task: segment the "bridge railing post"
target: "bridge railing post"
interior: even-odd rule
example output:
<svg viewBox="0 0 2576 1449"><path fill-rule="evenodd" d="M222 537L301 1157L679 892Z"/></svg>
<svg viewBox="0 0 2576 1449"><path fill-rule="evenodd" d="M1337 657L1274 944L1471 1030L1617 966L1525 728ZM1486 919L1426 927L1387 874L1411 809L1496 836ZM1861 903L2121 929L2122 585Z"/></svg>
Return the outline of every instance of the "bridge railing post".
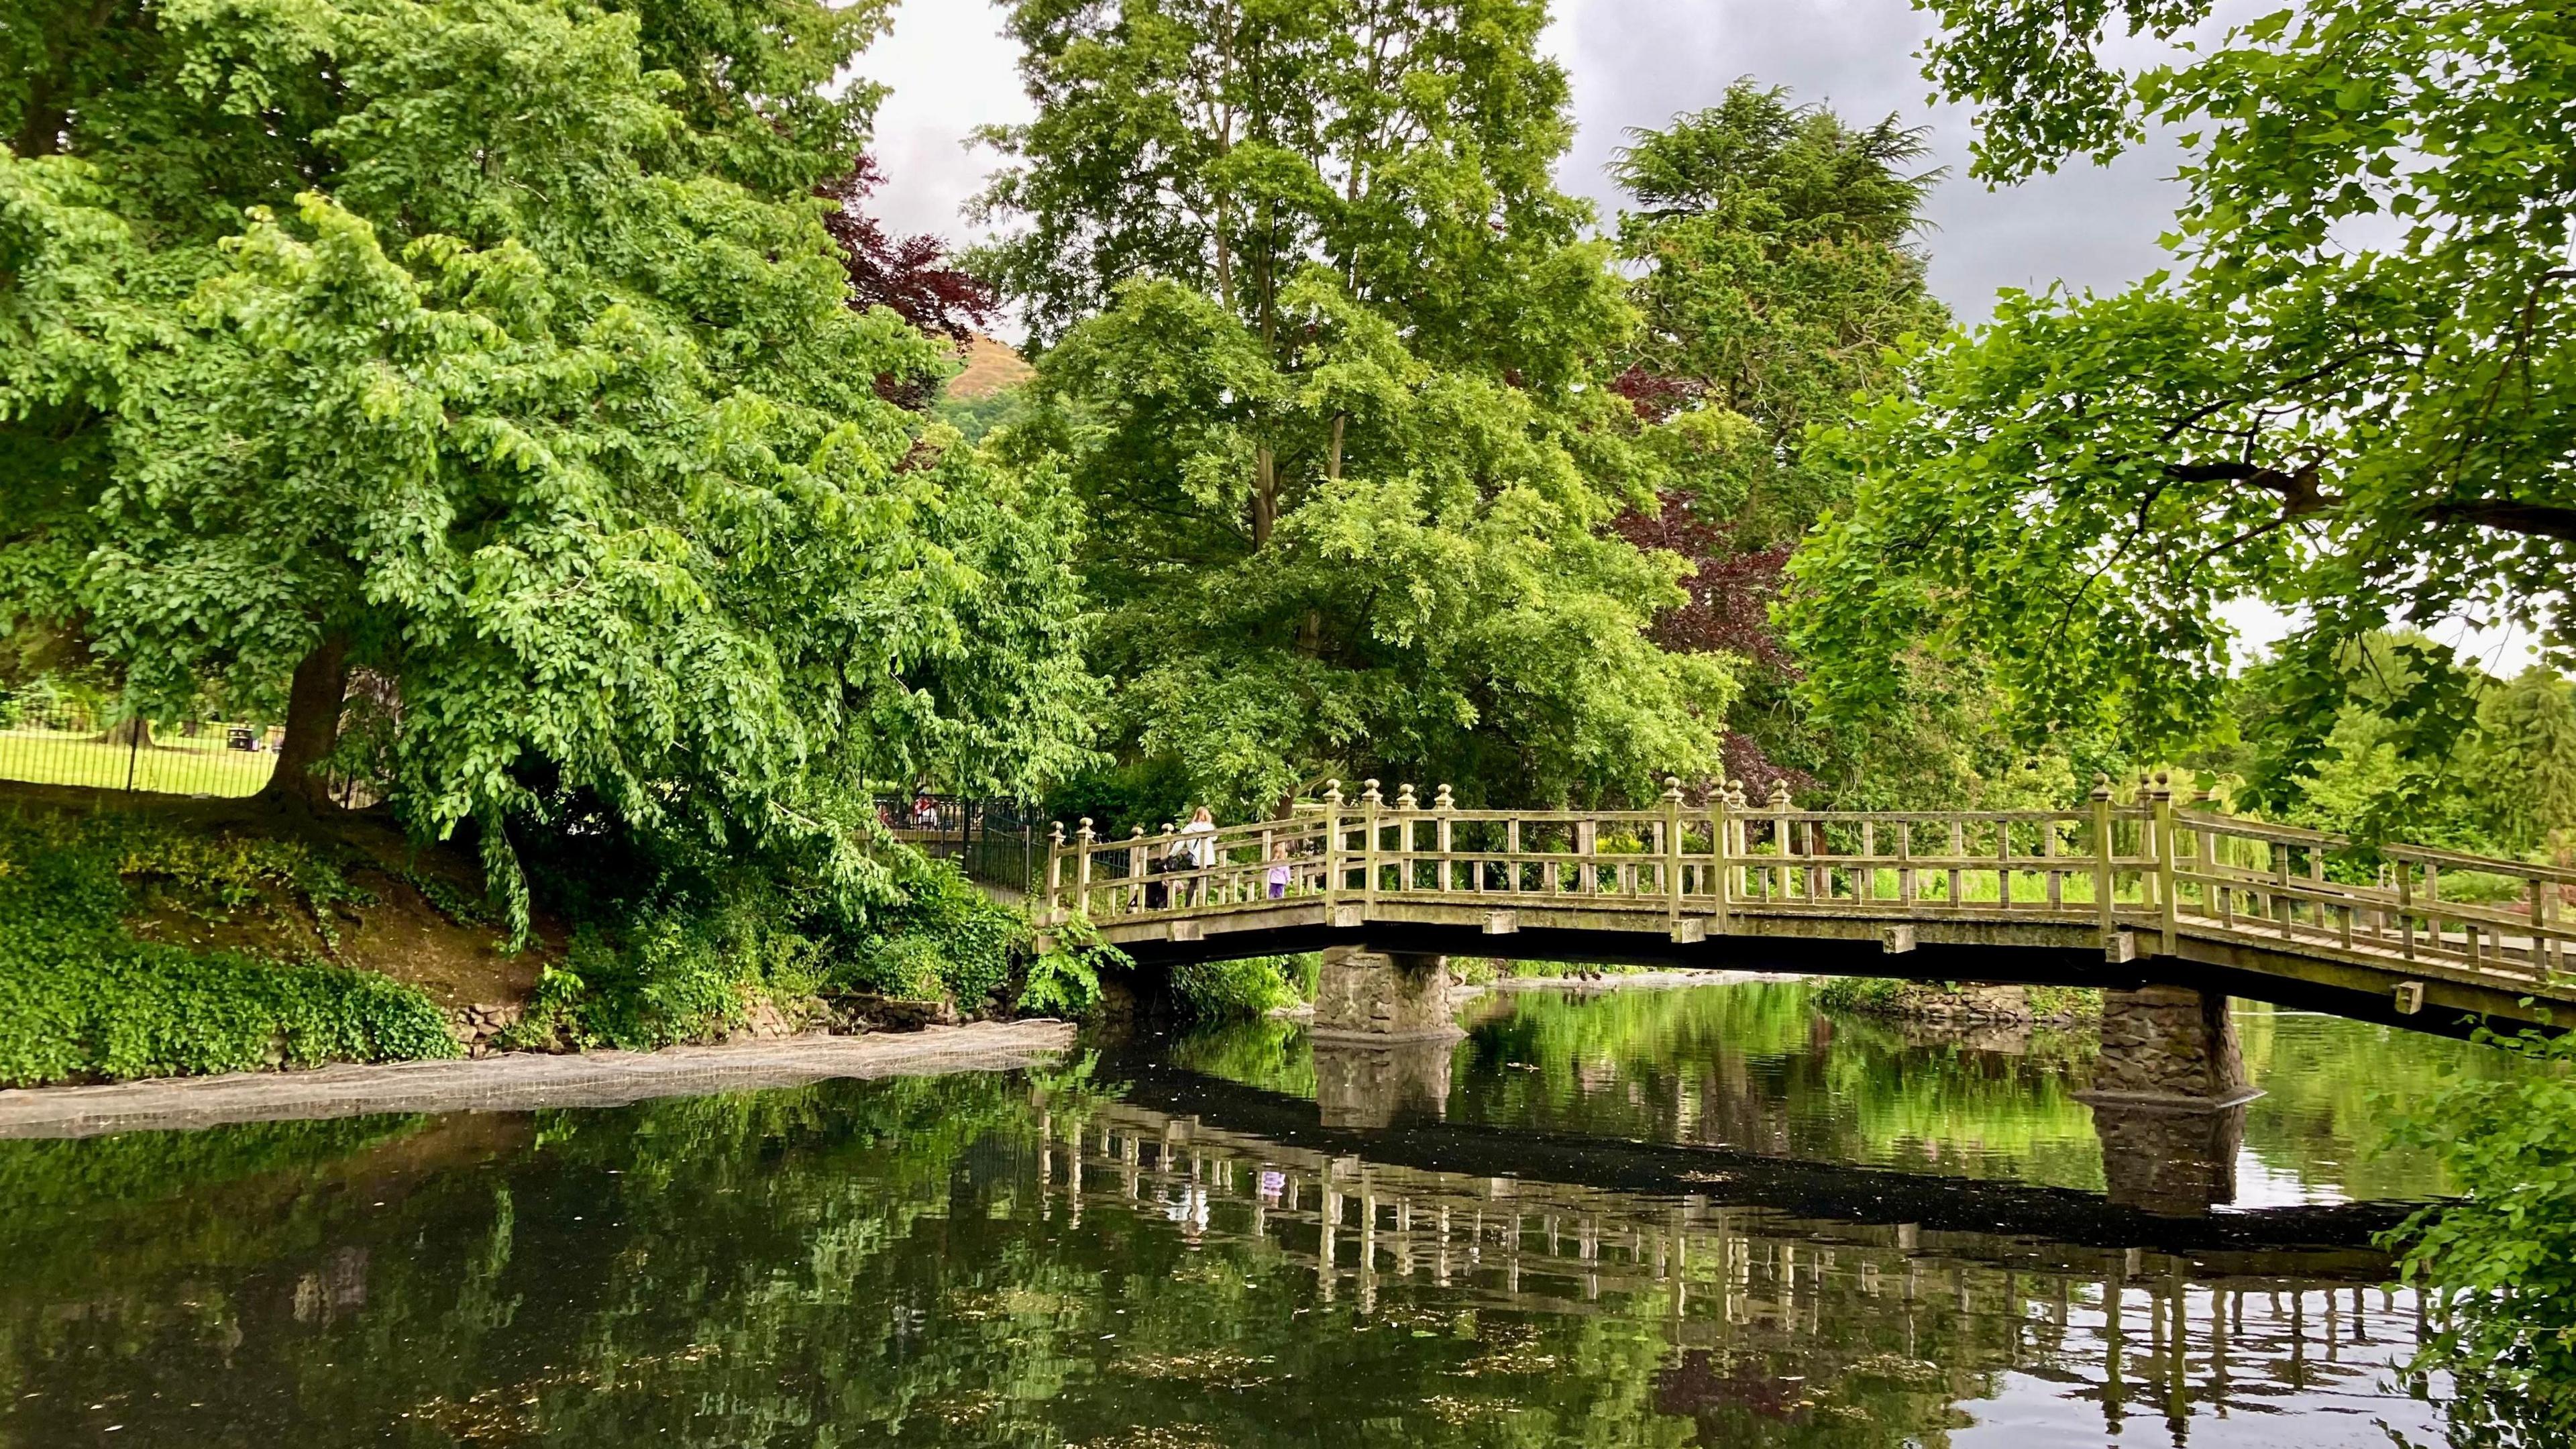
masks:
<svg viewBox="0 0 2576 1449"><path fill-rule="evenodd" d="M1418 802L1412 784L1400 784L1396 810L1396 823L1399 834L1396 846L1396 893L1401 896L1415 890L1415 857Z"/></svg>
<svg viewBox="0 0 2576 1449"><path fill-rule="evenodd" d="M2178 935L2177 852L2169 773L2158 772L2152 793L2152 827L2156 837L2154 854L2160 926L2160 953L2169 957L2176 955Z"/></svg>
<svg viewBox="0 0 2576 1449"><path fill-rule="evenodd" d="M1343 827L1341 809L1343 802L1339 779L1328 780L1323 797L1323 871L1322 890L1326 908L1326 925L1330 927L1343 884L1342 845Z"/></svg>
<svg viewBox="0 0 2576 1449"><path fill-rule="evenodd" d="M1363 901L1372 909L1377 903L1380 893L1379 867L1381 818L1384 804L1379 781L1373 778L1365 780L1362 800L1366 836L1362 856L1364 875Z"/></svg>
<svg viewBox="0 0 2576 1449"><path fill-rule="evenodd" d="M1093 869L1092 848L1097 838L1091 817L1082 817L1076 837L1078 855L1076 868L1077 886L1077 908L1088 915L1091 907L1091 885Z"/></svg>
<svg viewBox="0 0 2576 1449"><path fill-rule="evenodd" d="M1724 781L1711 794L1708 806L1708 821L1710 836L1709 878L1702 885L1714 898L1713 905L1717 930L1725 931L1731 894L1728 838L1731 830L1728 787Z"/></svg>
<svg viewBox="0 0 2576 1449"><path fill-rule="evenodd" d="M1454 840L1453 824L1449 813L1455 808L1451 785L1439 784L1433 807L1436 817L1436 844L1439 857L1436 890L1443 895L1456 889L1456 868L1453 860Z"/></svg>
<svg viewBox="0 0 2576 1449"><path fill-rule="evenodd" d="M1681 806L1682 798L1679 778L1667 775L1662 800L1664 808L1663 835L1663 867L1665 892L1667 897L1668 929L1677 929L1681 914L1683 889L1682 872Z"/></svg>
<svg viewBox="0 0 2576 1449"><path fill-rule="evenodd" d="M1045 884L1045 920L1051 924L1061 924L1064 920L1062 893L1063 883L1062 870L1066 834L1062 821L1051 821Z"/></svg>
<svg viewBox="0 0 2576 1449"><path fill-rule="evenodd" d="M2113 863L2112 827L2112 794L2108 774L2098 774L2090 796L2093 833L2092 847L2097 919L2100 934L2107 947L2115 929L2113 899L2116 878Z"/></svg>

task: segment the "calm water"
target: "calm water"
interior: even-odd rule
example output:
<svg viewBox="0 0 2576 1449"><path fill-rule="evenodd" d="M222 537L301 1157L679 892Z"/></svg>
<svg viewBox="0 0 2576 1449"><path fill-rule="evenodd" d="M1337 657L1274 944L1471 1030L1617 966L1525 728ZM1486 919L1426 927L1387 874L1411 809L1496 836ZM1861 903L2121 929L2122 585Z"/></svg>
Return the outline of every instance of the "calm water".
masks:
<svg viewBox="0 0 2576 1449"><path fill-rule="evenodd" d="M1942 1039L1815 1013L1803 987L1750 985L1576 999L1532 994L1470 1008L1468 1040L1442 1049L1319 1052L1278 1023L1088 1057L1058 1072L836 1084L601 1110L291 1123L0 1147L0 1445L685 1445L2386 1445L2391 1431L2438 1443L2439 1412L2391 1383L2417 1332L2412 1299L2385 1291L2367 1231L2442 1184L2425 1161L2372 1154L2381 1088L2402 1101L2456 1070L2497 1070L2467 1047L2323 1018L2247 1012L2246 1055L2268 1095L2215 1137L2196 1206L2116 1161L2128 1136L2075 1099L2090 1064L2081 1038Z"/></svg>

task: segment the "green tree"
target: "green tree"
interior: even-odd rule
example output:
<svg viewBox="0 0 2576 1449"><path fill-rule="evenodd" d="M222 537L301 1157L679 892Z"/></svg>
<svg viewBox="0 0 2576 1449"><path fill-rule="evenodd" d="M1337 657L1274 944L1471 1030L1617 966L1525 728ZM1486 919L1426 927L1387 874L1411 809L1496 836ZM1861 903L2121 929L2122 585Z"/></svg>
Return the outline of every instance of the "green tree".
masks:
<svg viewBox="0 0 2576 1449"><path fill-rule="evenodd" d="M2478 724L2467 753L2469 774L2499 847L2516 853L2545 847L2565 864L2576 824L2576 685L2554 672L2535 667L2487 693L2478 706Z"/></svg>
<svg viewBox="0 0 2576 1449"><path fill-rule="evenodd" d="M416 831L441 837L472 820L505 879L511 830L589 823L672 832L728 849L788 847L833 887L865 894L884 877L854 849L870 779L933 770L964 788L1022 788L1071 759L1081 700L1065 504L1053 474L1010 475L874 394L877 376L936 369L933 346L889 312L854 313L813 186L850 168L874 94L823 91L887 7L709 3L639 12L505 0L139 7L93 30L0 27L47 56L0 89L20 149L0 156L0 600L8 616L74 632L118 668L138 710L172 712L209 681L288 720L278 790L311 798L325 760L367 756Z"/></svg>
<svg viewBox="0 0 2576 1449"><path fill-rule="evenodd" d="M1889 786L1909 804L1970 794L1980 766L1952 745L1975 734L1963 721L1912 721L1901 740L1811 729L1789 688L1798 671L1768 618L1792 543L1849 490L1846 474L1809 463L1806 433L1849 417L1853 398L1895 382L1892 348L1947 327L1947 313L1924 287L1920 205L1939 173L1920 170L1922 135L1891 118L1857 129L1824 107L1794 105L1784 90L1739 80L1712 108L1678 116L1663 130L1637 130L1611 169L1635 205L1619 222L1619 255L1640 271L1630 292L1643 317L1617 386L1660 426L1650 435L1671 469L1657 507L1628 512L1618 526L1632 543L1679 552L1694 564L1687 604L1658 618L1653 635L1669 649L1736 653L1750 663L1727 764L1761 796L1777 781L1851 800ZM1890 780L1890 761L1908 763L1901 785Z"/></svg>
<svg viewBox="0 0 2576 1449"><path fill-rule="evenodd" d="M1758 550L1798 538L1848 484L1841 475L1806 468L1803 444L1808 427L1842 421L1853 395L1885 387L1897 377L1887 353L1908 337L1945 329L1948 313L1924 286L1924 257L1915 243L1922 202L1940 173L1911 170L1925 155L1921 132L1888 119L1856 129L1822 106L1792 104L1785 89L1738 81L1713 108L1676 117L1666 129L1634 131L1611 171L1636 206L1619 221L1619 254L1644 268L1631 293L1645 319L1630 364L1626 390L1654 404L1691 444L1675 480L1699 505L1727 519L1741 547Z"/></svg>
<svg viewBox="0 0 2576 1449"><path fill-rule="evenodd" d="M1025 310L1044 353L1035 390L1041 413L1013 429L1009 449L1067 457L1089 525L1080 566L1103 611L1093 666L1121 683L1114 725L1131 766L1178 771L1198 798L1260 809L1330 773L1454 781L1464 798L1650 790L1655 775L1713 771L1732 675L1717 657L1659 652L1641 633L1657 611L1680 603L1681 562L1604 533L1621 504L1647 502L1656 466L1629 406L1599 381L1633 319L1601 245L1579 239L1586 211L1548 179L1569 137L1565 75L1535 52L1546 8L1535 0L1303 0L1247 7L1190 0L1024 0L1010 16L1037 119L987 137L1012 159L984 197L988 213L1026 223L979 263Z"/></svg>
<svg viewBox="0 0 2576 1449"><path fill-rule="evenodd" d="M2341 0L2253 20L2167 64L2123 74L2099 54L2111 28L2168 40L2209 17L2207 0L1929 0L1941 24L1926 71L1948 94L1981 104L1978 175L2009 182L2078 154L2107 158L2153 121L2179 128L2190 151L2172 272L2110 297L2005 294L1991 327L1921 348L1908 390L1882 398L1835 450L1856 492L1796 561L1791 635L1811 664L1812 697L1834 719L1859 719L1892 703L1891 659L1932 655L1991 680L2026 733L2082 729L2144 747L2188 737L2216 711L2231 656L2222 605L2257 597L2298 618L2296 709L2279 720L2313 747L2336 724L2343 647L2388 624L2465 614L2529 628L2563 650L2576 509L2563 390L2572 365L2567 225L2576 193L2576 71L2555 6L2535 0Z"/></svg>

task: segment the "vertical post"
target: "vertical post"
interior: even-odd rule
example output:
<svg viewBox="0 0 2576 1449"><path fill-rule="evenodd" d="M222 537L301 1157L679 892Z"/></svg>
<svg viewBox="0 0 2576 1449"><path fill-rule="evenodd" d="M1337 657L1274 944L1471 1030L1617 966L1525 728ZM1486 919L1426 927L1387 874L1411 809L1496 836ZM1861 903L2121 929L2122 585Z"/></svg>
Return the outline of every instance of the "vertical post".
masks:
<svg viewBox="0 0 2576 1449"><path fill-rule="evenodd" d="M1662 798L1664 806L1664 868L1667 903L1668 928L1677 928L1682 907L1682 889L1681 792L1679 778L1667 775Z"/></svg>
<svg viewBox="0 0 2576 1449"><path fill-rule="evenodd" d="M1453 859L1454 841L1453 822L1449 813L1455 809L1451 785L1444 783L1438 786L1433 808L1437 817L1436 844L1440 859L1438 870L1438 891L1445 895L1456 888L1456 871Z"/></svg>
<svg viewBox="0 0 2576 1449"><path fill-rule="evenodd" d="M1333 911L1343 884L1341 858L1342 825L1340 812L1343 801L1339 779L1329 779L1324 793L1323 892L1326 909L1326 927L1334 925Z"/></svg>
<svg viewBox="0 0 2576 1449"><path fill-rule="evenodd" d="M1091 849L1097 837L1091 817L1082 817L1079 822L1076 840L1079 853L1077 861L1077 909L1088 915L1091 907L1090 889L1093 867Z"/></svg>
<svg viewBox="0 0 2576 1449"><path fill-rule="evenodd" d="M1768 802L1774 817L1775 843L1780 856L1776 868L1776 894L1785 903L1790 898L1792 873L1789 861L1792 847L1791 824L1789 818L1791 799L1784 781L1776 781Z"/></svg>
<svg viewBox="0 0 2576 1449"><path fill-rule="evenodd" d="M1364 900L1369 907L1375 907L1380 893L1379 865L1381 818L1383 803L1379 780L1372 778L1364 781L1363 802L1366 832L1363 860L1365 871Z"/></svg>
<svg viewBox="0 0 2576 1449"><path fill-rule="evenodd" d="M2554 883L2535 874L2527 880L2530 895L2529 916L2532 942L2531 961L2535 973L2546 980L2555 974L2549 935L2550 920L2549 897L2557 890ZM2349 910L2346 912L2346 933L2349 937Z"/></svg>
<svg viewBox="0 0 2576 1449"><path fill-rule="evenodd" d="M1062 913L1062 854L1066 837L1061 820L1051 822L1046 879L1046 919L1051 923L1060 923L1065 919Z"/></svg>
<svg viewBox="0 0 2576 1449"><path fill-rule="evenodd" d="M2152 793L2153 826L2156 837L2155 864L2161 928L2160 952L2170 958L2177 950L2176 843L2173 832L2172 792L2168 772L2158 772Z"/></svg>
<svg viewBox="0 0 2576 1449"><path fill-rule="evenodd" d="M1415 886L1414 859L1417 802L1413 785L1400 783L1396 807L1399 836L1397 844L1397 877L1396 890L1399 895L1409 893Z"/></svg>
<svg viewBox="0 0 2576 1449"><path fill-rule="evenodd" d="M2008 911L2012 908L2011 891L2012 865L2011 817L2007 814L1997 817L1997 838L1998 910Z"/></svg>
<svg viewBox="0 0 2576 1449"><path fill-rule="evenodd" d="M2097 773L2096 782L2090 796L2093 828L2093 864L2097 915L2100 934L2105 944L2109 943L2114 932L2113 893L2115 881L2111 835L2112 827L2112 793L2108 774Z"/></svg>
<svg viewBox="0 0 2576 1449"><path fill-rule="evenodd" d="M1711 872L1714 878L1711 887L1718 931L1726 932L1732 896L1732 836L1734 825L1732 813L1734 783L1726 782L1712 795L1709 818L1711 837Z"/></svg>

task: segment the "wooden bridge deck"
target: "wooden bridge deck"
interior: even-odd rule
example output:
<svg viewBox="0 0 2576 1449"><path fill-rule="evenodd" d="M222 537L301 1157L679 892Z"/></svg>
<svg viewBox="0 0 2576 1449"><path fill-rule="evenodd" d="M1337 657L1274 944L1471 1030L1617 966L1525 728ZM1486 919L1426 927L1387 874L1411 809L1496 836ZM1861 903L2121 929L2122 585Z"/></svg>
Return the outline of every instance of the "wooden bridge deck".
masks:
<svg viewBox="0 0 2576 1449"><path fill-rule="evenodd" d="M2366 850L2343 837L2237 818L2176 799L2163 781L2144 781L2124 800L2102 781L2084 808L2060 811L1854 812L1793 810L1784 793L1755 805L1736 789L1690 805L1671 781L1657 810L1524 811L1456 809L1446 788L1426 804L1407 785L1389 802L1372 780L1356 802L1334 789L1280 821L1101 840L1086 820L1069 840L1058 825L1043 874L1043 920L1057 930L1080 921L1140 959L1219 959L1345 944L1452 954L1615 960L1965 980L2058 980L2108 985L2185 984L2447 1029L2469 1014L2515 1023L2576 1020L2576 937L2563 908L2576 871L2399 844Z"/></svg>

